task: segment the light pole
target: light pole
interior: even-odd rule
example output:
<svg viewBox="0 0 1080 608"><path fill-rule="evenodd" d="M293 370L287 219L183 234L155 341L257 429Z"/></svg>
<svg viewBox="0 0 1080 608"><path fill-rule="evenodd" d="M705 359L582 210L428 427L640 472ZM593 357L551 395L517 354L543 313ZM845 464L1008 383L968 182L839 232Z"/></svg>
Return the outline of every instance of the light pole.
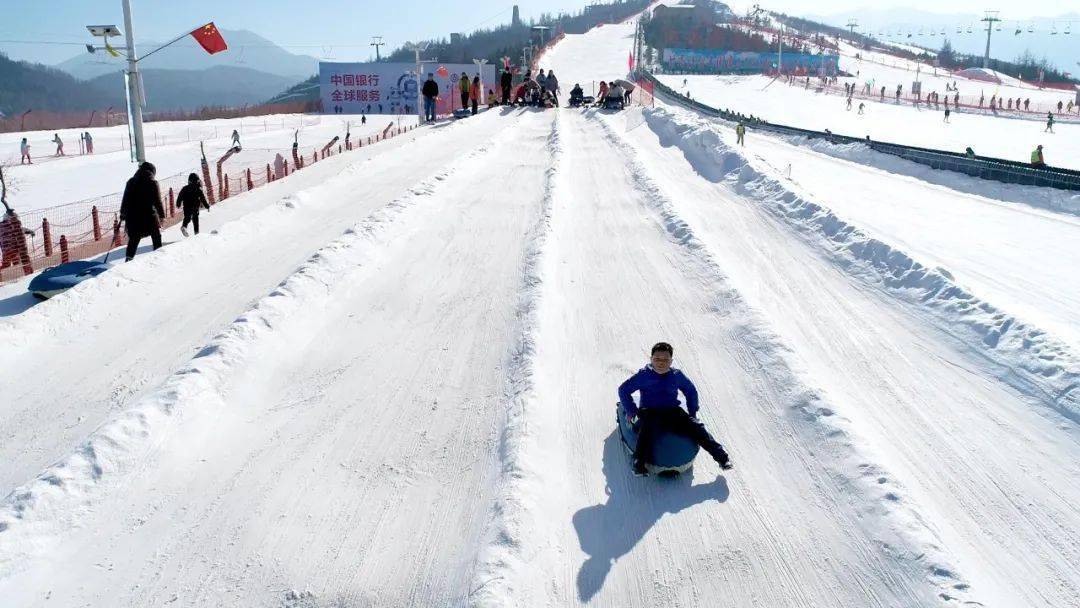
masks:
<svg viewBox="0 0 1080 608"><path fill-rule="evenodd" d="M998 17L999 11L986 11L985 16L981 21L986 22L987 24L987 39L983 61L983 68L988 70L989 66L990 46L991 34L993 29L994 23L1002 21Z"/></svg>
<svg viewBox="0 0 1080 608"><path fill-rule="evenodd" d="M429 42L414 43L410 41L405 43L406 48L414 51L416 76L417 82L417 103L418 101L417 113L418 117L424 117L422 93L422 67L420 54L428 48ZM423 123L422 118L419 122Z"/></svg>
<svg viewBox="0 0 1080 608"><path fill-rule="evenodd" d="M488 63L488 59L475 59L474 57L473 61L477 66L478 74L481 80L480 103L482 105L486 105L486 88L484 84L483 71L483 66Z"/></svg>

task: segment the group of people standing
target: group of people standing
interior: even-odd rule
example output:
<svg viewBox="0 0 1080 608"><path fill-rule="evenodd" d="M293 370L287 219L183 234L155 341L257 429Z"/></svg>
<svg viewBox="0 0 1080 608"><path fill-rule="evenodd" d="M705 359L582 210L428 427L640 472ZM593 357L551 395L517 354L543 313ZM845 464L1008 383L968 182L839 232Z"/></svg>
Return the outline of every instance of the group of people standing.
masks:
<svg viewBox="0 0 1080 608"><path fill-rule="evenodd" d="M124 224L128 239L126 250L126 261L134 258L141 240L150 237L154 251L162 246L161 228L166 216L162 202L160 188L156 178L156 168L151 162L143 162L126 184L122 199L120 211L120 221ZM210 210L199 176L192 172L188 177L188 183L180 190L175 203L182 209L184 218L180 229L184 237L189 236L187 228L192 225L196 236L199 232L199 218L200 208Z"/></svg>

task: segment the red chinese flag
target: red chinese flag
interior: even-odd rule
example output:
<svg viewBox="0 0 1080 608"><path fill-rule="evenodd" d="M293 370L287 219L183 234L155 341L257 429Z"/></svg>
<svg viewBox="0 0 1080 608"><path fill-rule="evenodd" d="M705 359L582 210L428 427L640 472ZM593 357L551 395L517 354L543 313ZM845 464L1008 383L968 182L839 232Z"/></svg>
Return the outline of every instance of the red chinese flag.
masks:
<svg viewBox="0 0 1080 608"><path fill-rule="evenodd" d="M213 22L211 22L191 32L191 34L195 39L209 54L214 54L228 49L227 44L217 29Z"/></svg>

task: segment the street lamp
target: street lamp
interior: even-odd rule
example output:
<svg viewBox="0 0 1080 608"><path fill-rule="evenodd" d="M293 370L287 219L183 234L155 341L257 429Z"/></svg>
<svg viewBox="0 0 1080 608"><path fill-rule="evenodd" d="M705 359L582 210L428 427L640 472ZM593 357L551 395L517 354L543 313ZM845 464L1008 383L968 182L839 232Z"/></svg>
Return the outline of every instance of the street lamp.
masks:
<svg viewBox="0 0 1080 608"><path fill-rule="evenodd" d="M415 60L415 67L417 91L417 116L424 117L422 93L422 85L424 81L422 79L422 65L420 55L422 52L426 51L431 42L419 42L421 43L406 42L405 47L414 52ZM425 121L421 118L420 123Z"/></svg>
<svg viewBox="0 0 1080 608"><path fill-rule="evenodd" d="M486 88L484 84L483 72L482 67L489 62L487 59L475 59L474 57L473 61L477 66L478 74L481 80L480 103L482 105L486 105Z"/></svg>

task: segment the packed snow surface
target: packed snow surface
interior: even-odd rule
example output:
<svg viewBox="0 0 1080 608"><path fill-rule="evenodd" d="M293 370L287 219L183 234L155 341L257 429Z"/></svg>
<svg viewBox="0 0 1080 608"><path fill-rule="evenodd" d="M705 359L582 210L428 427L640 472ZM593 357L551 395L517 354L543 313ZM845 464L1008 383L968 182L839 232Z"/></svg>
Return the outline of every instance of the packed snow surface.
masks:
<svg viewBox="0 0 1080 608"><path fill-rule="evenodd" d="M34 307L14 284L0 290L0 591L13 606L732 606L1080 606L1080 369L1076 358L1078 285L1070 276L1080 244L1077 219L1033 190L1042 207L1016 200L1024 193L971 180L935 179L879 158L751 133L745 147L736 147L730 125L661 104L621 112L497 108L333 157L214 208L198 238L165 234L170 244ZM646 362L650 344L673 342L677 365L698 384L702 420L731 453L737 468L725 473L704 454L678 479L634 478L615 429L616 386ZM633 22L567 37L541 59L565 85L625 74Z"/></svg>

